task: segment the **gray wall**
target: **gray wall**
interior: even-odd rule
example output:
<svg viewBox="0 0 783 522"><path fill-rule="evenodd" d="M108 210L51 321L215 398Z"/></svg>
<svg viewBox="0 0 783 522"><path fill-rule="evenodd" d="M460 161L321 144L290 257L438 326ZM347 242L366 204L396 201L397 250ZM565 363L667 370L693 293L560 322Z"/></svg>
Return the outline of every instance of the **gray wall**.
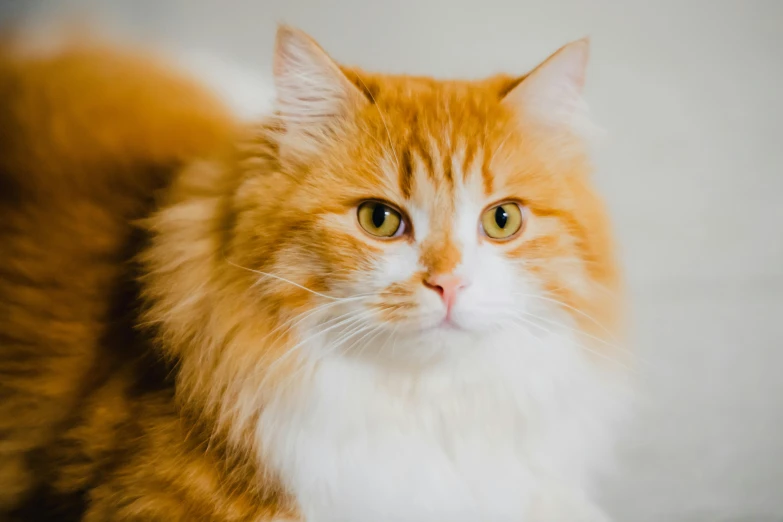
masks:
<svg viewBox="0 0 783 522"><path fill-rule="evenodd" d="M638 372L644 392L635 423L622 448L620 472L605 485L606 500L619 522L783 521L783 378L783 191L783 29L783 1L663 0L652 2L488 0L399 1L323 1L313 0L208 2L187 0L5 2L5 13L34 11L47 16L79 6L130 37L184 49L202 49L267 74L275 23L283 20L308 30L339 60L375 69L446 76L476 76L501 70L523 72L566 41L591 34L593 53L587 96L597 121L609 134L598 154L598 180L615 216L633 307L635 348L646 363Z"/></svg>

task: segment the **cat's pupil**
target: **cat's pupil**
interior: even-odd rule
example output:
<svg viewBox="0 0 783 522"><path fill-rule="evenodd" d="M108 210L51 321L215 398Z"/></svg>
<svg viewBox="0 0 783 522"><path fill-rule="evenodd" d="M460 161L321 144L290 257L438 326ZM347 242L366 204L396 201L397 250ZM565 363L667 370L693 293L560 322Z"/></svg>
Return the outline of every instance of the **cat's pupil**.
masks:
<svg viewBox="0 0 783 522"><path fill-rule="evenodd" d="M387 210L385 206L381 204L377 204L373 209L372 218L373 225L377 228L381 227L385 221L387 213Z"/></svg>
<svg viewBox="0 0 783 522"><path fill-rule="evenodd" d="M501 207L497 207L495 214L495 220L498 227L502 229L506 226L508 219L508 213Z"/></svg>

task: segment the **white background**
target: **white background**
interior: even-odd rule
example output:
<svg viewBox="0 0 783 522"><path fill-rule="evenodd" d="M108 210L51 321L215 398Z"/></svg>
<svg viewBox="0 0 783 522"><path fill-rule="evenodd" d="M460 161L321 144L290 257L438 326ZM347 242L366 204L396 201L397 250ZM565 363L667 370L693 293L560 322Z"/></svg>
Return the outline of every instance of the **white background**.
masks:
<svg viewBox="0 0 783 522"><path fill-rule="evenodd" d="M609 133L598 154L596 178L614 214L632 305L634 349L647 364L638 371L644 392L635 423L622 444L620 471L605 484L605 502L619 522L763 522L783 519L783 221L783 1L667 0L650 2L514 0L373 1L261 0L250 2L63 0L56 2L2 0L0 17L32 13L49 17L58 12L100 15L103 25L130 38L188 53L190 62L233 63L258 75L259 91L268 75L275 24L281 20L308 30L337 60L377 70L455 77L474 77L500 71L523 73L565 42L590 34L593 47L587 94L595 119ZM254 100L252 87L237 103Z"/></svg>

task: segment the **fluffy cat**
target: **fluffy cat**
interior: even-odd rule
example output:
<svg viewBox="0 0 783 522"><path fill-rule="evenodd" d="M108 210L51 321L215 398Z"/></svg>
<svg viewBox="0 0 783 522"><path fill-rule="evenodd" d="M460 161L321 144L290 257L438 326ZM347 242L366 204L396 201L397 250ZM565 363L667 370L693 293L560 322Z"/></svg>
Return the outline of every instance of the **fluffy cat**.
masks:
<svg viewBox="0 0 783 522"><path fill-rule="evenodd" d="M18 56L7 46L0 60L0 184L0 242L0 508L15 518L99 521L520 522L597 522L607 520L590 496L595 473L605 464L626 394L624 352L617 348L619 285L607 217L590 183L581 97L588 51L586 40L567 45L525 76L498 76L476 82L374 74L338 65L306 34L281 26L274 56L275 111L259 123L242 129L212 97L165 69L123 53L76 49L42 57Z"/></svg>

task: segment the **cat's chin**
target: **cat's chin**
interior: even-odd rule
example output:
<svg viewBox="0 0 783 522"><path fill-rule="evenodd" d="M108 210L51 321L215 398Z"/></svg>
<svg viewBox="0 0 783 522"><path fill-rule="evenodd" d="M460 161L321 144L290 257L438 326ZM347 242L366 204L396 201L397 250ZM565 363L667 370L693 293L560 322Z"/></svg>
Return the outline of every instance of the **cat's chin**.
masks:
<svg viewBox="0 0 783 522"><path fill-rule="evenodd" d="M471 351L477 346L482 335L452 321L442 320L434 324L409 324L383 328L387 333L379 335L368 345L352 346L350 350L340 352L340 357L347 357L354 360L390 368L407 369L414 367L419 368L449 360Z"/></svg>
<svg viewBox="0 0 783 522"><path fill-rule="evenodd" d="M405 350L400 350L400 343L397 348L397 354L409 359L427 362L453 358L470 351L480 344L481 332L470 329L453 321L442 322L414 332L410 332L405 338Z"/></svg>

